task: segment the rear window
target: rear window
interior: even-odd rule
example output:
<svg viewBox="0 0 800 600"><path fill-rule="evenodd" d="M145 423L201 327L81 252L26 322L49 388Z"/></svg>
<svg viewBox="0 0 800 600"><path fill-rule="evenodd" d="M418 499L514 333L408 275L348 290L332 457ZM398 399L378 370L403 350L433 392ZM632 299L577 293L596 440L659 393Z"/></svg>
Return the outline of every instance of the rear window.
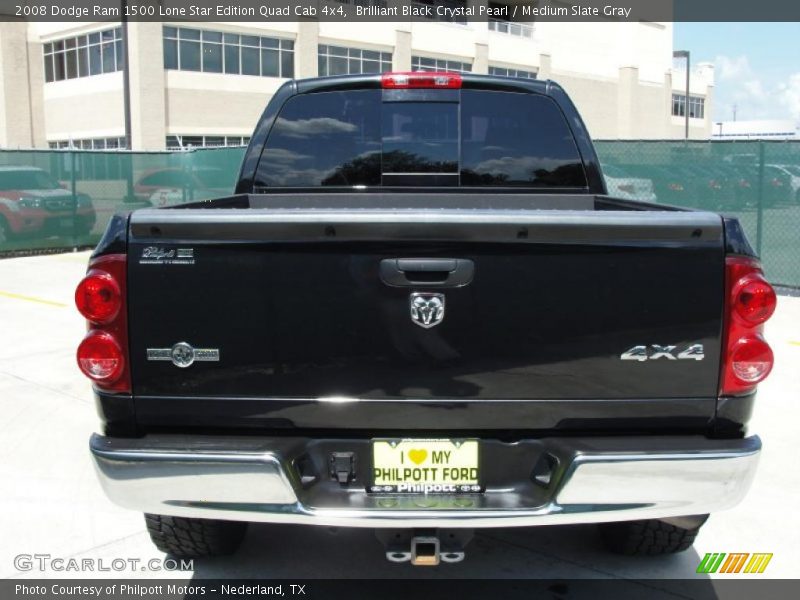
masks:
<svg viewBox="0 0 800 600"><path fill-rule="evenodd" d="M380 128L381 90L364 90L358 91L317 93L292 97L285 104L272 128L259 164L257 177L258 185L270 187L295 187L381 185L381 143Z"/></svg>
<svg viewBox="0 0 800 600"><path fill-rule="evenodd" d="M560 110L552 99L534 94L463 90L450 101L436 102L408 101L383 101L382 90L313 93L293 97L285 104L270 133L257 170L256 187L346 187L414 184L508 187L584 188L586 183L581 159L570 130Z"/></svg>
<svg viewBox="0 0 800 600"><path fill-rule="evenodd" d="M382 173L458 173L459 165L459 135L458 102L437 103L431 102L385 102L382 107Z"/></svg>

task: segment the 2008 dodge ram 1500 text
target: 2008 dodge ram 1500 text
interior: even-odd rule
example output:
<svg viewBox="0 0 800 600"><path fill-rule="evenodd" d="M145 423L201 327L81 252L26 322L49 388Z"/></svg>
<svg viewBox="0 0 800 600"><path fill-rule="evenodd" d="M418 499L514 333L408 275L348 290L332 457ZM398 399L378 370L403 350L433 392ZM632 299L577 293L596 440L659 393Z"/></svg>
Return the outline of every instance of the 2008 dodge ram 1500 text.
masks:
<svg viewBox="0 0 800 600"><path fill-rule="evenodd" d="M375 528L390 560L427 564L461 561L472 528L597 522L610 549L626 553L664 554L688 548L708 514L739 503L752 481L762 443L745 433L758 383L769 374L774 357L761 332L777 301L736 218L609 197L585 126L564 91L555 83L452 73L389 73L289 81L269 101L245 154L235 196L119 215L111 221L76 292L77 305L90 326L77 352L80 369L93 380L105 435L93 435L90 448L105 492L120 506L146 512L146 525L157 547L180 557L234 552L249 521Z"/></svg>

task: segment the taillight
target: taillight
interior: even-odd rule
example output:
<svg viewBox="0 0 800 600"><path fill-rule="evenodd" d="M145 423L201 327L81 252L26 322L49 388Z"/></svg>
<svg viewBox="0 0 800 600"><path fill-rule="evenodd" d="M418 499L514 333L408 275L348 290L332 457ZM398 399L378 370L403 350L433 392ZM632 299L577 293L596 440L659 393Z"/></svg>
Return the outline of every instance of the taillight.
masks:
<svg viewBox="0 0 800 600"><path fill-rule="evenodd" d="M77 358L79 368L100 390L131 393L131 386L127 352L127 313L125 300L126 280L126 258L124 254L113 254L99 257L91 261L86 277L78 284L75 295L76 306L88 322L88 333L78 347Z"/></svg>
<svg viewBox="0 0 800 600"><path fill-rule="evenodd" d="M766 378L772 368L774 360L772 350L763 338L759 336L747 337L737 341L730 353L730 361L732 373L738 381L747 384L755 384Z"/></svg>
<svg viewBox="0 0 800 600"><path fill-rule="evenodd" d="M754 274L742 276L734 285L732 292L736 315L746 322L755 325L763 323L771 317L776 307L777 301L775 291L759 272Z"/></svg>
<svg viewBox="0 0 800 600"><path fill-rule="evenodd" d="M80 313L89 321L100 324L110 322L119 312L122 301L119 285L111 275L103 271L91 270L79 284L75 293L75 303Z"/></svg>
<svg viewBox="0 0 800 600"><path fill-rule="evenodd" d="M462 79L460 75L456 73L444 72L392 72L382 74L382 87L386 89L436 88L449 89L460 89L462 86Z"/></svg>
<svg viewBox="0 0 800 600"><path fill-rule="evenodd" d="M774 357L771 349L763 337L763 325L775 311L777 299L773 288L764 278L759 262L752 258L732 256L726 258L726 286L725 329L723 339L723 353L720 395L741 395L751 392L756 384L768 377L774 362Z"/></svg>
<svg viewBox="0 0 800 600"><path fill-rule="evenodd" d="M112 383L118 381L125 368L125 360L123 351L116 340L111 334L95 330L91 330L80 344L77 353L79 367L86 376L98 383Z"/></svg>

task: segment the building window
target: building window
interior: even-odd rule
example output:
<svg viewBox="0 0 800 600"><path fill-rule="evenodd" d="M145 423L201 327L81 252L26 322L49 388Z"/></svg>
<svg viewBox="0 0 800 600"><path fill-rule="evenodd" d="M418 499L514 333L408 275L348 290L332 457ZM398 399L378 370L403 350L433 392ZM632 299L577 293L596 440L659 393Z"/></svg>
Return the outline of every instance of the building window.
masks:
<svg viewBox="0 0 800 600"><path fill-rule="evenodd" d="M526 23L513 22L500 19L488 18L488 26L489 30L499 33L531 39L533 36L533 25Z"/></svg>
<svg viewBox="0 0 800 600"><path fill-rule="evenodd" d="M704 98L698 97L689 97L689 114L690 118L704 119Z"/></svg>
<svg viewBox="0 0 800 600"><path fill-rule="evenodd" d="M320 76L371 73L381 73L392 70L392 53L361 49L319 44L318 49L318 67Z"/></svg>
<svg viewBox="0 0 800 600"><path fill-rule="evenodd" d="M538 74L534 71L529 71L518 69L489 66L489 74L492 75L507 77L529 79L536 79Z"/></svg>
<svg viewBox="0 0 800 600"><path fill-rule="evenodd" d="M274 77L292 78L294 74L294 42L290 40L251 35L243 35L179 27L163 26L164 46L164 69Z"/></svg>
<svg viewBox="0 0 800 600"><path fill-rule="evenodd" d="M533 35L533 24L513 21L512 20L516 14L516 10L514 6L506 2L493 2L489 1L488 6L492 11L505 10L504 16L507 18L488 18L488 30L498 33L532 39ZM499 16L501 13L494 13Z"/></svg>
<svg viewBox="0 0 800 600"><path fill-rule="evenodd" d="M111 137L107 138L97 138L73 140L64 140L48 141L50 149L71 149L94 150L125 149L126 142L124 137Z"/></svg>
<svg viewBox="0 0 800 600"><path fill-rule="evenodd" d="M124 62L121 27L64 39L43 44L45 82L52 82L118 71L122 70Z"/></svg>
<svg viewBox="0 0 800 600"><path fill-rule="evenodd" d="M212 135L171 135L166 137L166 147L169 149L184 149L200 147L214 147L243 146L248 144L250 140L250 136Z"/></svg>
<svg viewBox="0 0 800 600"><path fill-rule="evenodd" d="M704 119L704 104L705 100L703 97L691 96L689 98L689 118ZM672 115L675 116L685 117L686 113L686 95L673 94L672 99Z"/></svg>
<svg viewBox="0 0 800 600"><path fill-rule="evenodd" d="M438 59L419 56L412 56L412 71L439 71L462 72L471 72L472 66L470 63L443 59Z"/></svg>

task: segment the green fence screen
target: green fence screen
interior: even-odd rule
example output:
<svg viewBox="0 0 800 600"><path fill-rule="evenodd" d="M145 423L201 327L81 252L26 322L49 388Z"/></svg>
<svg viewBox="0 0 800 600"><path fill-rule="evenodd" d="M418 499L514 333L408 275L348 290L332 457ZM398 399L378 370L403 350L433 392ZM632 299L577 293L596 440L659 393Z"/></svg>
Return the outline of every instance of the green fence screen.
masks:
<svg viewBox="0 0 800 600"><path fill-rule="evenodd" d="M751 243L762 259L768 279L775 284L800 288L800 141L713 141L695 142L673 141L597 141L596 146L604 171L610 194L667 204L697 208L737 216L740 220Z"/></svg>
<svg viewBox="0 0 800 600"><path fill-rule="evenodd" d="M111 152L68 150L36 151L0 150L0 253L93 245L98 241L111 215L119 210L170 205L232 193L245 148L222 148L166 153ZM610 194L626 198L705 209L739 216L750 240L762 257L769 280L779 285L800 287L800 141L695 142L673 141L597 141L596 146L603 166Z"/></svg>

